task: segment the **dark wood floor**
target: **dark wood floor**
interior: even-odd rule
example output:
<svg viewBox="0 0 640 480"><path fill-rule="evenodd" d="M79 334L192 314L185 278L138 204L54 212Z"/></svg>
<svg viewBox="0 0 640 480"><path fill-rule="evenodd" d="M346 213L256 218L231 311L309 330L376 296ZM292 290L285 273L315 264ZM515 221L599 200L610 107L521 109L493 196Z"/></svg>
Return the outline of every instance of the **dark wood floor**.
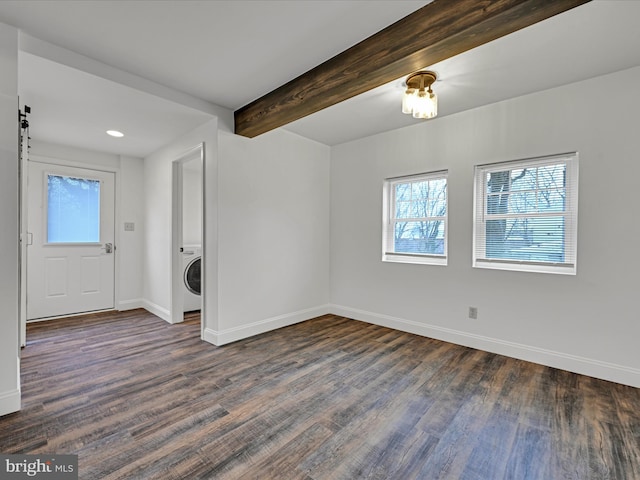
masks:
<svg viewBox="0 0 640 480"><path fill-rule="evenodd" d="M170 325L143 310L30 324L22 361L23 411L0 418L0 453L78 453L81 480L92 479L339 479L546 479L640 479L640 390L330 315L217 348L201 341L197 315L184 324Z"/></svg>

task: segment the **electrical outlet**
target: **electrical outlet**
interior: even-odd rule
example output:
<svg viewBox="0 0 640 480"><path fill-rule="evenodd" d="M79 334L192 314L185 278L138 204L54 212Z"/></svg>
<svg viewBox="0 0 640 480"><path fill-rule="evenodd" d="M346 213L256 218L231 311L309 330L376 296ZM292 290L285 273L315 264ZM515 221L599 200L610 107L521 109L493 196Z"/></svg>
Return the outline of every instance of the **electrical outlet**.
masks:
<svg viewBox="0 0 640 480"><path fill-rule="evenodd" d="M470 319L477 319L478 317L478 311L477 307L469 307L469 311L468 315Z"/></svg>

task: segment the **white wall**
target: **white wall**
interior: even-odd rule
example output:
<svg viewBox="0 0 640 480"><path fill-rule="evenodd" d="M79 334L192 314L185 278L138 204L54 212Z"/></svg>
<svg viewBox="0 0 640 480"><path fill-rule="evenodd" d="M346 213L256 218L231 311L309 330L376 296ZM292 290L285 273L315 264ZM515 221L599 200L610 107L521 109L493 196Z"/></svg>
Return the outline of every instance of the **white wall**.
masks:
<svg viewBox="0 0 640 480"><path fill-rule="evenodd" d="M183 245L200 245L202 241L202 175L201 168L190 166L193 163L200 165L200 159L187 162L183 171Z"/></svg>
<svg viewBox="0 0 640 480"><path fill-rule="evenodd" d="M640 337L640 319L635 301L638 289L640 223L637 219L640 139L637 117L640 106L640 67L606 76L525 96L333 147L331 163L331 291L332 311L355 318L640 387L640 358L637 341ZM531 157L574 151L580 152L579 190L578 255L577 276L568 276L475 269L471 268L473 167L479 164ZM385 178L448 168L449 172L449 265L444 267L381 262L382 183ZM468 306L478 306L478 320L468 320Z"/></svg>
<svg viewBox="0 0 640 480"><path fill-rule="evenodd" d="M90 168L101 169L114 172L119 170L120 166L120 157L115 154L84 149L71 146L40 141L36 139L32 139L30 143L29 159L32 160L52 163L57 162L72 166L78 166L84 168Z"/></svg>
<svg viewBox="0 0 640 480"><path fill-rule="evenodd" d="M218 129L215 119L145 159L145 220L144 303L148 310L169 321L171 282L171 215L172 163L200 142L205 142L204 189L205 216L204 293L205 310L204 337L209 342L219 345L326 313L329 297L329 147L283 131L272 132L251 140Z"/></svg>
<svg viewBox="0 0 640 480"><path fill-rule="evenodd" d="M326 313L329 297L329 147L281 130L276 130L252 139L236 136L229 133L220 132L219 183L219 268L220 290L219 331L205 332L205 338L214 343L221 344L314 317Z"/></svg>
<svg viewBox="0 0 640 480"><path fill-rule="evenodd" d="M116 173L116 264L117 284L115 309L124 310L142 307L142 258L144 194L142 190L144 166L142 159L89 150L68 146L32 140L29 159L35 161L98 169ZM124 222L134 222L135 231L124 231Z"/></svg>
<svg viewBox="0 0 640 480"><path fill-rule="evenodd" d="M217 225L218 157L218 119L213 119L144 159L145 225L144 256L143 276L144 280L144 305L147 310L170 322L172 271L171 273L172 213L172 164L192 148L204 142L205 157L203 174L205 188L203 192L206 207L204 215L204 225L206 237L203 260L203 299L205 306L206 317L204 321L205 328L217 329L218 267Z"/></svg>
<svg viewBox="0 0 640 480"><path fill-rule="evenodd" d="M143 260L144 238L144 207L145 198L143 189L144 181L144 163L142 159L138 158L120 156L120 183L118 203L119 207L117 230L117 256L119 268L118 275L117 309L124 310L143 307ZM123 226L127 223L134 223L134 231L125 231Z"/></svg>
<svg viewBox="0 0 640 480"><path fill-rule="evenodd" d="M20 409L18 317L18 254L19 250L18 237L18 133L17 114L18 110L17 79L18 30L0 23L0 101L0 186L0 217L2 221L0 232L0 416Z"/></svg>

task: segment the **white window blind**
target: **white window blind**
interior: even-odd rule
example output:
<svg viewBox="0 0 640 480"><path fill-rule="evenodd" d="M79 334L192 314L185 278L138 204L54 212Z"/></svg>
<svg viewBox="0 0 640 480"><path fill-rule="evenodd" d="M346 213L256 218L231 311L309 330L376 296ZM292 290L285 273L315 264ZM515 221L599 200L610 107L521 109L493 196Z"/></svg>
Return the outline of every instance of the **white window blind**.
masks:
<svg viewBox="0 0 640 480"><path fill-rule="evenodd" d="M578 185L578 160L577 153L477 166L475 172L474 231L473 267L552 273L576 274Z"/></svg>
<svg viewBox="0 0 640 480"><path fill-rule="evenodd" d="M447 170L424 174L386 179L384 186L383 227L383 261L447 265Z"/></svg>

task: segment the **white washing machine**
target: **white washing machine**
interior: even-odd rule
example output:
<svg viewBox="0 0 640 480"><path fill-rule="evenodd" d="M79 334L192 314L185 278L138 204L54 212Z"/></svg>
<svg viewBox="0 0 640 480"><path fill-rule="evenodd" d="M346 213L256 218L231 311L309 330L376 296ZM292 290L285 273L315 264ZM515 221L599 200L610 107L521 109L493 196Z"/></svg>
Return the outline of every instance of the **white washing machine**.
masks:
<svg viewBox="0 0 640 480"><path fill-rule="evenodd" d="M185 245L182 252L183 258L183 275L184 297L184 313L201 309L201 254L202 250L200 245Z"/></svg>

